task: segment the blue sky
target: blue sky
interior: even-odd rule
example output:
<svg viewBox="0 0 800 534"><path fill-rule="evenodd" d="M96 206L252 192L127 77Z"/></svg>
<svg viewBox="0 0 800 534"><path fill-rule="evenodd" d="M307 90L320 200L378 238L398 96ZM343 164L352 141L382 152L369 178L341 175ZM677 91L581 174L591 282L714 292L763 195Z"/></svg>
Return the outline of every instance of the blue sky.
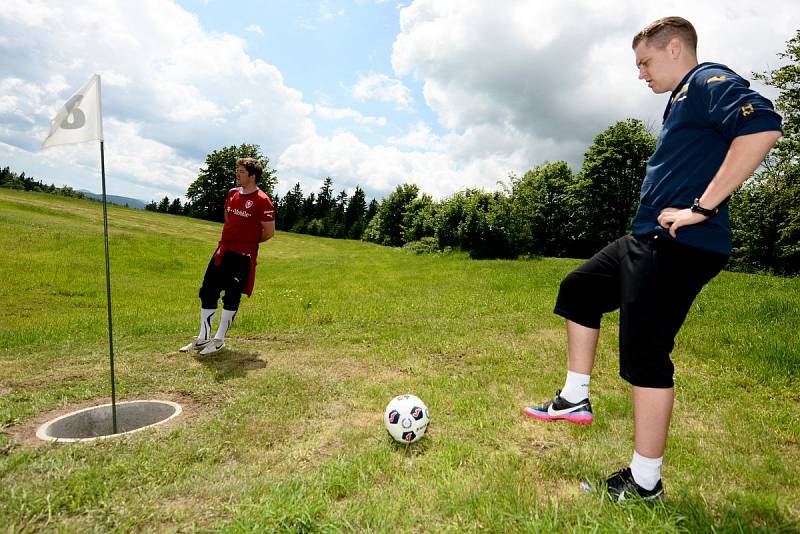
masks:
<svg viewBox="0 0 800 534"><path fill-rule="evenodd" d="M359 126L358 131L362 138L376 142L388 131L393 135L401 135L414 119L435 125L435 118L427 106L413 106L409 109L397 109L380 101L360 101L353 97L351 89L363 76L392 73L391 56L394 39L400 30L399 11L403 4L394 2L354 1L244 1L235 3L235 10L228 2L193 0L185 0L177 3L198 16L203 26L243 37L246 41L246 49L252 56L261 58L277 67L283 76L286 84L299 90L321 105L336 108L357 108L365 116L387 118L387 128L377 133L368 124ZM404 83L415 101L423 101L420 82L407 78ZM322 121L318 126L321 134L330 135L336 130L336 123Z"/></svg>
<svg viewBox="0 0 800 534"><path fill-rule="evenodd" d="M633 34L657 17L679 14L694 22L700 36L699 60L724 62L745 76L779 66L777 55L800 27L800 2L730 0L641 2L637 0L506 0L499 2L440 0L307 0L292 2L244 0L141 0L135 3L118 0L4 0L0 13L0 53L4 59L0 77L0 164L51 183L99 191L99 149L94 142L38 150L56 112L95 72L101 75L108 192L147 200L184 195L210 151L243 142L259 144L278 174L280 195L298 182L306 194L317 190L326 176L332 177L337 190L362 187L370 197L383 197L401 183L414 183L437 199L469 187L496 190L511 172L519 174L546 161L566 160L576 171L594 137L616 121L635 116L657 131L667 96L652 94L638 78L629 44ZM775 90L753 84L774 99Z"/></svg>

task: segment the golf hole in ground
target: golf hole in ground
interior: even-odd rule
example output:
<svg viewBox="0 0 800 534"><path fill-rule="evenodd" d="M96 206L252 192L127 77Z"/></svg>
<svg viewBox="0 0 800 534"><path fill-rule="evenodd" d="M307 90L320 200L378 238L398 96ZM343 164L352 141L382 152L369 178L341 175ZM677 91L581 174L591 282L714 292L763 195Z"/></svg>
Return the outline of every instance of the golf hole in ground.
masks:
<svg viewBox="0 0 800 534"><path fill-rule="evenodd" d="M40 440L63 442L83 442L129 434L150 427L162 424L180 415L182 409L180 405L171 401L153 400L138 400L116 403L117 432L113 433L112 405L108 404L87 408L58 417L42 425L37 430L36 435Z"/></svg>

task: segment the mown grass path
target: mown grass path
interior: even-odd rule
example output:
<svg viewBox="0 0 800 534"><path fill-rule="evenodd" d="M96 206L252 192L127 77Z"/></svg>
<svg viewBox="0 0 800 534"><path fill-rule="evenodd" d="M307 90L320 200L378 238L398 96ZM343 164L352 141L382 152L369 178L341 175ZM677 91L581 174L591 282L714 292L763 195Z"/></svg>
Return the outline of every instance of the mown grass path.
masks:
<svg viewBox="0 0 800 534"><path fill-rule="evenodd" d="M421 256L370 244L282 233L262 248L253 299L245 299L223 353L202 359L176 350L197 332L197 288L220 231L218 224L110 206L112 287L119 400L173 397L188 408L176 425L85 445L36 445L24 431L45 414L69 406L107 402L109 387L101 207L98 203L0 189L0 429L0 531L130 532L135 531L470 532L607 532L796 531L800 529L800 279L723 273L700 294L674 349L677 399L664 472L668 500L662 505L613 505L577 491L580 479L605 475L631 460L632 418L628 386L617 376L616 313L605 317L592 389L595 423L587 428L535 422L521 415L524 404L548 398L564 382L565 344L562 320L550 313L560 280L578 260L472 261L461 255ZM382 410L393 395L412 392L428 403L433 421L428 436L408 449L392 442L382 427Z"/></svg>

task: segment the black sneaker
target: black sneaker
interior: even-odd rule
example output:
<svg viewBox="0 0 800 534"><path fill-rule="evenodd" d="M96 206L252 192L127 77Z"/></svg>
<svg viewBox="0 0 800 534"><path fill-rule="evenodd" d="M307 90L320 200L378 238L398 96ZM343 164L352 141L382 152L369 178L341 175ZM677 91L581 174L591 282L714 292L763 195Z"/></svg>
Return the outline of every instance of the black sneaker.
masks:
<svg viewBox="0 0 800 534"><path fill-rule="evenodd" d="M664 500L664 491L662 481L658 481L652 490L647 490L637 484L633 477L630 467L627 467L611 475L605 483L608 496L613 500L617 502L632 499L641 499L647 501ZM588 484L583 487L588 487Z"/></svg>
<svg viewBox="0 0 800 534"><path fill-rule="evenodd" d="M525 407L523 411L527 416L541 420L551 421L563 419L578 425L587 425L591 423L593 419L591 405L588 398L576 403L572 403L561 397L560 394L561 390L557 390L555 397L553 399L534 406Z"/></svg>

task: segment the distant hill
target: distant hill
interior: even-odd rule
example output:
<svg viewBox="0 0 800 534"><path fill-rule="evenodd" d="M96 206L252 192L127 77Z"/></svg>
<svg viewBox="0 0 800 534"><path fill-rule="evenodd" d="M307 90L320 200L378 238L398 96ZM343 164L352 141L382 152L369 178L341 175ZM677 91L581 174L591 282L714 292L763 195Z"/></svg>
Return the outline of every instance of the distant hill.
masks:
<svg viewBox="0 0 800 534"><path fill-rule="evenodd" d="M144 209L146 204L146 203L138 199L127 197L112 195L106 195L107 202L123 206L126 205L131 208L140 209ZM97 200L102 201L102 195L85 190L79 190L79 192L83 193L86 197Z"/></svg>

